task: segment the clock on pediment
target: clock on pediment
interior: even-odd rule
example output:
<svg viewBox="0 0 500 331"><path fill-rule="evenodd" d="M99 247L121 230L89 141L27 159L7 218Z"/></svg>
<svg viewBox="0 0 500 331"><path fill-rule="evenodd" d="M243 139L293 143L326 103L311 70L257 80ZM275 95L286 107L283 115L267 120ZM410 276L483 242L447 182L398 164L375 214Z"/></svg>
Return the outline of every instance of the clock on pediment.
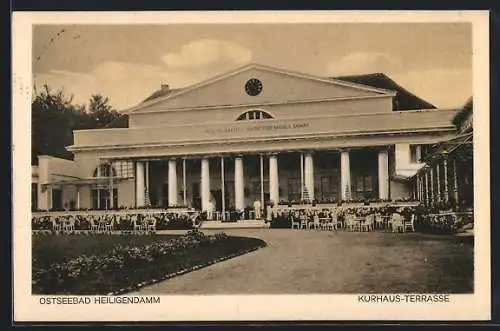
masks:
<svg viewBox="0 0 500 331"><path fill-rule="evenodd" d="M261 81L260 80L255 78L252 78L248 80L245 85L245 90L247 94L251 96L255 96L261 93L262 89L263 86Z"/></svg>

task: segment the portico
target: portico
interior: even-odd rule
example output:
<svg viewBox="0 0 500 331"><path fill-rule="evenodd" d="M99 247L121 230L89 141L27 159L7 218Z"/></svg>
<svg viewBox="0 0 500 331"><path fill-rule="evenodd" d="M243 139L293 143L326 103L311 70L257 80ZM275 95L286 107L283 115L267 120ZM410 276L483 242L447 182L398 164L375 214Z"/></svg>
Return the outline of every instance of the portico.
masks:
<svg viewBox="0 0 500 331"><path fill-rule="evenodd" d="M258 152L241 154L229 153L217 155L206 155L198 157L182 156L135 160L136 175L135 177L136 207L144 207L146 203L145 195L150 191L152 207L163 208L169 207L192 206L206 211L211 201L217 211L235 210L240 211L252 206L255 200L260 200L264 205L271 202L275 204L286 201L291 202L322 202L335 203L339 201L389 199L389 169L388 156L390 147L386 146L369 148L310 150L291 150L272 153ZM145 176L149 168L149 182ZM351 158L356 162L351 166ZM182 172L182 177L177 174Z"/></svg>

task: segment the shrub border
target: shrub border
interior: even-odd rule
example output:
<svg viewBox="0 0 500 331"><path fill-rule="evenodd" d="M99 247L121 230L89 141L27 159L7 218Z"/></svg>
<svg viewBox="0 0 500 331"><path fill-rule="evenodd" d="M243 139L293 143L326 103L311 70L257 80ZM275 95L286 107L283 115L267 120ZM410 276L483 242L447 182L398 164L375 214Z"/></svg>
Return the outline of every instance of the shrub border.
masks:
<svg viewBox="0 0 500 331"><path fill-rule="evenodd" d="M136 291L146 286L152 285L196 270L204 268L208 266L246 254L267 246L267 243L263 241L261 245L247 249L225 256L220 257L206 262L202 264L197 265L164 275L158 279L154 279L135 284L123 289L116 291L108 293L107 295L122 295Z"/></svg>

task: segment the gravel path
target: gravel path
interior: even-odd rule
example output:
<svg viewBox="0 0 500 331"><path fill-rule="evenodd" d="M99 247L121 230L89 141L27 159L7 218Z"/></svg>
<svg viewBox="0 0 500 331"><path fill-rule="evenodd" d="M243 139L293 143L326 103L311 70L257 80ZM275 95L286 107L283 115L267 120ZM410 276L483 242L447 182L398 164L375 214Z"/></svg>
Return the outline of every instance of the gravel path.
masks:
<svg viewBox="0 0 500 331"><path fill-rule="evenodd" d="M247 254L168 280L141 289L138 294L273 294L352 293L411 292L470 293L473 288L473 250L472 245L459 242L455 237L428 235L415 233L397 234L376 232L368 233L330 232L283 229L230 229L224 231L230 235L262 238L269 246Z"/></svg>

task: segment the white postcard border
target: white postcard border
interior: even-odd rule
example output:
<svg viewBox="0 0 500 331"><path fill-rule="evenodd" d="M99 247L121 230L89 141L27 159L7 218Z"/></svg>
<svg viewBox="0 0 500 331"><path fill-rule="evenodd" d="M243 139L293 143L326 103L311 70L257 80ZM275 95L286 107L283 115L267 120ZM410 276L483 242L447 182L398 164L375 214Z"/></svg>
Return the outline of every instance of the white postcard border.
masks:
<svg viewBox="0 0 500 331"><path fill-rule="evenodd" d="M13 260L14 282L14 321L165 321L270 320L489 320L491 307L490 261L489 92L489 31L488 13L484 11L414 12L389 11L381 12L349 12L134 12L67 12L17 12L13 13L12 45L13 87L13 198ZM474 295L450 295L451 303L362 304L358 302L357 295L259 295L161 296L161 303L150 305L91 304L87 305L40 305L40 296L31 296L31 235L30 231L31 135L31 105L32 69L31 62L32 24L166 24L200 23L253 23L360 22L386 23L391 22L471 22L473 30L474 154L475 244Z"/></svg>

